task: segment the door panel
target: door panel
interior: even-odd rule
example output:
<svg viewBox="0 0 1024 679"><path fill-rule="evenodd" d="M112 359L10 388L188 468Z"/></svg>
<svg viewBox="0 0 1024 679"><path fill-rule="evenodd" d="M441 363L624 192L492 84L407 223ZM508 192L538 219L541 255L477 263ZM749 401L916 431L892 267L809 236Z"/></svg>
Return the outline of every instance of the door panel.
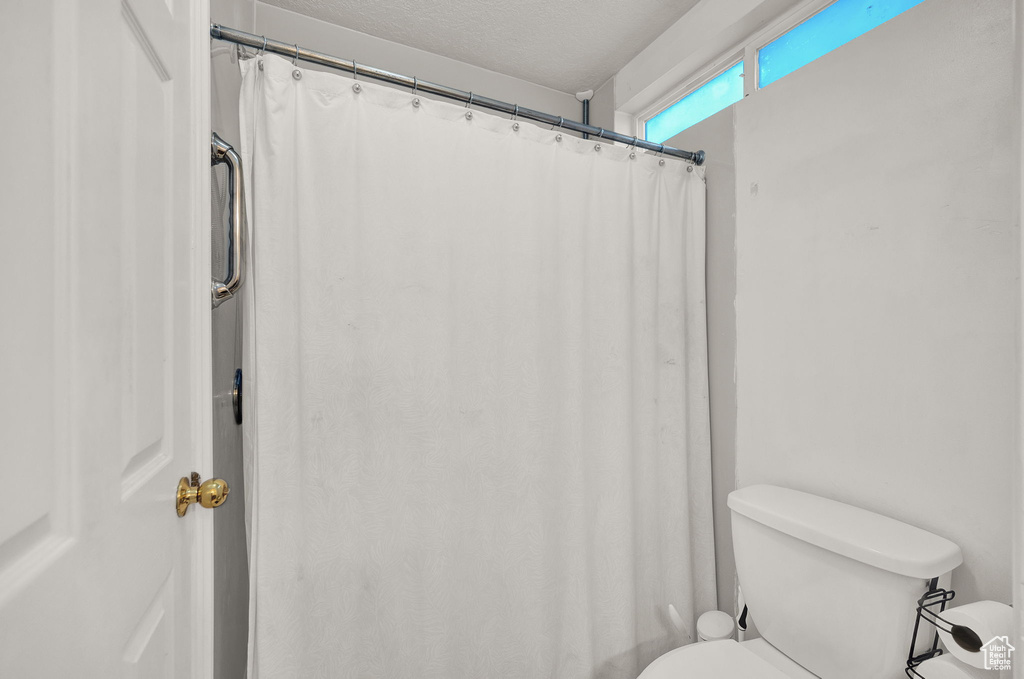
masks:
<svg viewBox="0 0 1024 679"><path fill-rule="evenodd" d="M198 0L53 0L0 4L0 36L15 61L0 73L5 103L0 109L0 320L0 458L7 490L0 528L0 675L15 677L210 677L211 616L208 549L212 528L211 510L193 508L181 519L173 509L177 480L195 470L209 477L209 259L206 207L209 142L205 75L199 65L208 63L206 3Z"/></svg>
<svg viewBox="0 0 1024 679"><path fill-rule="evenodd" d="M143 615L134 625L134 631L125 647L123 657L124 669L123 676L132 679L171 679L173 675L175 649L174 644L174 601L173 580L169 578L158 588L154 598Z"/></svg>
<svg viewBox="0 0 1024 679"><path fill-rule="evenodd" d="M6 159L0 193L3 246L0 250L0 289L7 291L0 306L0 375L0 410L4 422L33 422L33 427L2 427L0 439L5 475L15 479L36 479L32 484L11 483L6 501L12 511L0 512L0 598L28 576L27 565L51 562L68 542L69 500L65 492L70 454L59 438L67 411L53 395L61 366L66 365L67 341L60 335L61 321L52 311L67 306L59 275L66 267L66 257L60 245L67 241L67 224L57 222L59 206L50 201L18 199L26 195L53 195L59 179L54 176L51 159L59 152L52 133L57 112L26 106L4 106L0 108L0 129L13 131L4 135L5 156L17 160L17 172L8 172ZM29 90L54 68L54 35L43 31L36 37L0 21L0 41L38 56L19 69L9 69L2 78L17 90ZM53 24L54 8L16 2L14 7L3 9L16 23L36 19Z"/></svg>
<svg viewBox="0 0 1024 679"><path fill-rule="evenodd" d="M122 302L126 321L122 348L124 440L124 467L122 471L122 499L127 498L170 462L173 430L169 429L166 389L172 384L165 373L173 371L173 362L164 360L169 357L164 316L169 311L165 278L170 266L172 228L169 190L173 185L172 149L168 145L174 138L172 123L174 84L152 43L151 33L163 34L170 17L158 15L155 29L148 31L134 14L133 3L123 2L121 82L127 85L122 94L123 111L130 112L123 127L121 155L122 179L122 257L123 271ZM156 5L155 15L166 14L164 3L149 1L141 5Z"/></svg>

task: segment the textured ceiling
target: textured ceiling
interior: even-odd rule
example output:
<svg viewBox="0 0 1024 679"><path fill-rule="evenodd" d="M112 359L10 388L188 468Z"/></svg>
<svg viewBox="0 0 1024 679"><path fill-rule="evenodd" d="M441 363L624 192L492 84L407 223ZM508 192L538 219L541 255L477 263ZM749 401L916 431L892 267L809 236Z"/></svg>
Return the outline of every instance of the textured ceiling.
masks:
<svg viewBox="0 0 1024 679"><path fill-rule="evenodd" d="M598 87L699 1L693 0L264 0L263 2L366 33L570 93Z"/></svg>

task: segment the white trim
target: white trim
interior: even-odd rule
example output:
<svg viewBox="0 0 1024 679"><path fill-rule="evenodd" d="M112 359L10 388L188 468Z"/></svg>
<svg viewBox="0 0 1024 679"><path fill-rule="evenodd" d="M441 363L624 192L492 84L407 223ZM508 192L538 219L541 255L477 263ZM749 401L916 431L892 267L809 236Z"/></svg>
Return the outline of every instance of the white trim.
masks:
<svg viewBox="0 0 1024 679"><path fill-rule="evenodd" d="M744 71L744 97L750 96L758 90L757 57L758 50L753 42L749 42L744 48L744 60L745 64ZM752 73L748 76L747 74L748 66L753 64Z"/></svg>
<svg viewBox="0 0 1024 679"><path fill-rule="evenodd" d="M212 433L212 313L210 291L211 241L209 235L211 216L209 156L211 127L210 56L211 42L208 36L210 21L210 0L191 0L189 7L190 38L187 47L192 106L191 133L191 185L190 228L192 232L192 304L190 361L191 376L194 468L205 477L211 477L213 468ZM188 517L194 522L190 557L191 577L192 650L191 677L198 679L214 679L214 558L213 512L199 511Z"/></svg>
<svg viewBox="0 0 1024 679"><path fill-rule="evenodd" d="M806 0L782 15L776 20L761 30L751 35L747 42L758 50L840 0Z"/></svg>
<svg viewBox="0 0 1024 679"><path fill-rule="evenodd" d="M1021 428L1024 424L1024 362L1021 357L1024 352L1024 302L1024 278L1018 277L1017 361L1016 372L1017 415L1015 425L1015 448L1013 458L1014 464L1012 537L1013 545L1013 567L1012 596L1014 608L1013 635L1018 645L1024 646L1024 433ZM1014 167L1014 221L1019 233L1024 217L1024 191L1021 186L1024 181L1024 0L1014 0L1014 32L1013 151L1016 156ZM1018 261L1024 261L1024 239L1018 238ZM1015 673L1020 676L1019 668Z"/></svg>

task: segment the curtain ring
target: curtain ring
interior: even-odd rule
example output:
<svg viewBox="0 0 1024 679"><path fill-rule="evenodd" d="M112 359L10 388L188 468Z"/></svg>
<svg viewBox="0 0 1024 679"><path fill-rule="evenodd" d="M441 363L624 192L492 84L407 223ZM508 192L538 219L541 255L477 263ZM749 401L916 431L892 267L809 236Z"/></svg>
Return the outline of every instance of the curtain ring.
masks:
<svg viewBox="0 0 1024 679"><path fill-rule="evenodd" d="M514 109L511 120L515 120L517 118L518 114L519 107L518 104L514 104Z"/></svg>
<svg viewBox="0 0 1024 679"><path fill-rule="evenodd" d="M633 136L632 143L629 148L631 149L629 155L629 159L635 159L636 155L638 136Z"/></svg>
<svg viewBox="0 0 1024 679"><path fill-rule="evenodd" d="M472 106L474 98L474 93L470 91L469 96L470 94L469 99L466 105L466 108L470 108Z"/></svg>
<svg viewBox="0 0 1024 679"><path fill-rule="evenodd" d="M558 127L560 129L562 128L564 121L564 117L559 116ZM555 142L562 142L562 134L560 133L555 136ZM552 130L554 130L556 126L552 125Z"/></svg>
<svg viewBox="0 0 1024 679"><path fill-rule="evenodd" d="M297 45L298 44L294 44L295 50L295 55L292 62L293 66L297 66L297 62L299 58L299 49Z"/></svg>
<svg viewBox="0 0 1024 679"><path fill-rule="evenodd" d="M264 34L264 36L260 36L263 38L263 45L260 49L257 55L258 56L262 56L265 52L267 44L267 39Z"/></svg>
<svg viewBox="0 0 1024 679"><path fill-rule="evenodd" d="M418 79L419 78L415 77L413 78L414 82L412 90L412 94L416 94L418 87Z"/></svg>
<svg viewBox="0 0 1024 679"><path fill-rule="evenodd" d="M605 131L603 128L599 128L599 132L598 137L599 139L602 138Z"/></svg>

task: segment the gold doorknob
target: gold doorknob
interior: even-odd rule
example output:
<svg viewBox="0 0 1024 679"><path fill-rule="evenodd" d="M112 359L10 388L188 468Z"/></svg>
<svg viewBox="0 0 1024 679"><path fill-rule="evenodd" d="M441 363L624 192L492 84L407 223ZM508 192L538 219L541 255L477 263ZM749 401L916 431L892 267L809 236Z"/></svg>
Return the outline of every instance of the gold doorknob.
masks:
<svg viewBox="0 0 1024 679"><path fill-rule="evenodd" d="M228 483L222 479L210 479L200 484L200 478L198 473L192 471L191 478L182 477L178 484L176 498L176 510L179 517L185 516L189 506L197 502L203 507L212 509L221 506L226 500L229 493Z"/></svg>

